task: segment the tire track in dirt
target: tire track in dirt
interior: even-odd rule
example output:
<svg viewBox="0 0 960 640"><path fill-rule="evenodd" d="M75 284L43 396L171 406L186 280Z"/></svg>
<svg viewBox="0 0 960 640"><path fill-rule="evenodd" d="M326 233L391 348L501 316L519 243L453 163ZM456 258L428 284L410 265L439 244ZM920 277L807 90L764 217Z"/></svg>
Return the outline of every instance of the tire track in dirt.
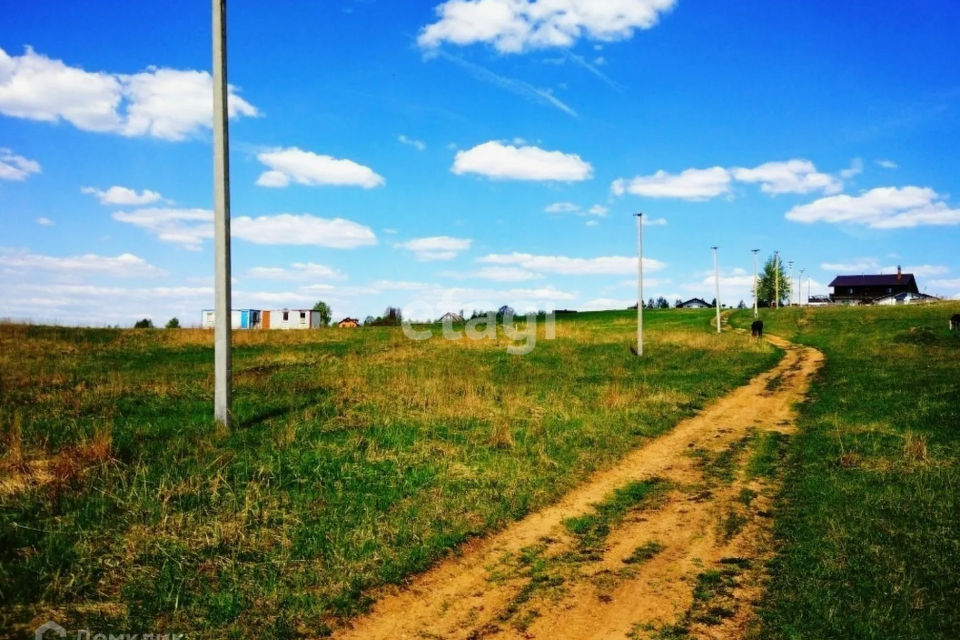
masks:
<svg viewBox="0 0 960 640"><path fill-rule="evenodd" d="M772 501L777 489L777 478L748 473L748 463L775 434L789 434L794 428L794 405L803 399L824 357L818 351L771 336L766 339L786 351L778 365L627 456L614 467L595 474L553 506L530 515L497 534L465 545L459 555L414 578L409 588L382 590L371 612L333 635L342 640L447 639L451 640L514 639L579 640L641 638L743 638L754 623L753 604L763 593L765 561L771 556ZM597 512L593 507L632 483L655 480L662 489L656 498L640 504L606 530L598 553L581 554L568 520Z"/></svg>

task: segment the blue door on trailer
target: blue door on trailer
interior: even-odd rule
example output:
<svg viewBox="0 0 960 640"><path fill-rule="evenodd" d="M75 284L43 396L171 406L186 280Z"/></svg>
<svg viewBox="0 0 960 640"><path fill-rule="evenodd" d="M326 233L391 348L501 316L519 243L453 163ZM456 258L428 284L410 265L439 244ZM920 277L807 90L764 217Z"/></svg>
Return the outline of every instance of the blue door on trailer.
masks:
<svg viewBox="0 0 960 640"><path fill-rule="evenodd" d="M249 314L250 314L249 310L241 310L241 329L245 329L249 328Z"/></svg>

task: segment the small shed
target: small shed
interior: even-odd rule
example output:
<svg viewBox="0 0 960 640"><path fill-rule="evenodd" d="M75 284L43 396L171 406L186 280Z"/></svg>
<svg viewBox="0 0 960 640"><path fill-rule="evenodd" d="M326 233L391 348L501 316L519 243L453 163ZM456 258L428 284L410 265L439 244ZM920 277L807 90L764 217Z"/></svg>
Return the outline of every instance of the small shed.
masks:
<svg viewBox="0 0 960 640"><path fill-rule="evenodd" d="M351 317L346 317L340 321L337 325L338 328L355 328L359 327L359 319L349 318Z"/></svg>
<svg viewBox="0 0 960 640"><path fill-rule="evenodd" d="M452 312L446 312L437 322L443 322L460 323L464 322L464 318L460 315L456 313Z"/></svg>
<svg viewBox="0 0 960 640"><path fill-rule="evenodd" d="M699 298L694 298L687 301L681 303L675 308L694 309L712 308L712 305L704 300Z"/></svg>
<svg viewBox="0 0 960 640"><path fill-rule="evenodd" d="M303 330L320 328L322 324L321 312L310 309L281 309L269 311L265 323L265 328L284 330Z"/></svg>
<svg viewBox="0 0 960 640"><path fill-rule="evenodd" d="M231 325L233 329L257 329L262 328L262 311L257 309L234 309L231 313ZM215 328L215 310L208 310L202 310L201 327L209 329Z"/></svg>

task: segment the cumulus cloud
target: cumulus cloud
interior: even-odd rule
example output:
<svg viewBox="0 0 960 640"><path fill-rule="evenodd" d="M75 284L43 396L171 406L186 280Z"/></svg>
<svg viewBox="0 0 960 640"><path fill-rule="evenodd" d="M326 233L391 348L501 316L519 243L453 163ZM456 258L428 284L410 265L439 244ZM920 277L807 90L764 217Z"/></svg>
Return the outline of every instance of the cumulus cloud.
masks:
<svg viewBox="0 0 960 640"><path fill-rule="evenodd" d="M707 169L688 169L678 174L670 174L661 170L650 176L638 176L630 180L620 179L613 182L611 189L614 195L620 196L626 193L653 198L675 198L689 200L703 200L730 193L731 174L721 166Z"/></svg>
<svg viewBox="0 0 960 640"><path fill-rule="evenodd" d="M292 148L277 148L257 154L258 160L271 169L262 174L257 181L257 185L269 187L287 187L291 181L307 186L358 186L368 190L385 184L385 179L371 169L350 160L334 158L330 156L320 155L294 147Z"/></svg>
<svg viewBox="0 0 960 640"><path fill-rule="evenodd" d="M644 216L641 218L643 226L667 226L668 222L665 218L655 218L648 216Z"/></svg>
<svg viewBox="0 0 960 640"><path fill-rule="evenodd" d="M456 155L452 169L453 174L462 175L471 173L499 180L550 181L582 181L592 178L593 168L578 155L545 150L532 146L522 146L518 147L496 141L489 141L466 151L459 151Z"/></svg>
<svg viewBox="0 0 960 640"><path fill-rule="evenodd" d="M401 143L415 148L420 151L424 151L426 148L426 144L423 142L418 140L412 139L405 135L401 135L397 138Z"/></svg>
<svg viewBox="0 0 960 640"><path fill-rule="evenodd" d="M731 173L736 180L747 183L759 183L762 192L774 195L790 193L797 194L805 194L818 191L828 194L839 193L843 188L843 182L834 176L818 172L814 164L807 160L795 159L782 162L768 162L752 169L742 168L734 168ZM862 170L862 161L858 172ZM849 177L856 174L851 174L844 177Z"/></svg>
<svg viewBox="0 0 960 640"><path fill-rule="evenodd" d="M893 170L898 168L898 164L891 160L885 159L881 159L876 161L880 167Z"/></svg>
<svg viewBox="0 0 960 640"><path fill-rule="evenodd" d="M48 256L36 254L23 250L0 249L0 265L19 269L58 272L74 275L78 273L107 275L118 277L147 277L165 275L164 271L133 254L125 253L115 257L102 256L91 254L63 257Z"/></svg>
<svg viewBox="0 0 960 640"><path fill-rule="evenodd" d="M839 172L839 177L845 180L852 178L862 173L864 168L864 164L861 158L854 158L851 163L850 167Z"/></svg>
<svg viewBox="0 0 960 640"><path fill-rule="evenodd" d="M593 206L588 210L588 214L601 217L606 217L609 211L609 208L598 204Z"/></svg>
<svg viewBox="0 0 960 640"><path fill-rule="evenodd" d="M137 206L155 203L165 199L158 193L153 191L147 190L137 193L135 190L119 186L113 186L105 191L97 189L93 187L81 187L81 193L85 194L94 195L103 205L118 205Z"/></svg>
<svg viewBox="0 0 960 640"><path fill-rule="evenodd" d="M346 249L377 244L377 238L370 228L342 218L327 219L305 214L279 214L270 216L250 217L236 217L231 220L232 237L263 245L310 245ZM161 241L173 243L190 250L200 250L203 240L213 238L213 212L205 209L156 209L150 208L112 214L115 220L141 228L158 237Z"/></svg>
<svg viewBox="0 0 960 640"><path fill-rule="evenodd" d="M432 261L449 260L455 258L459 252L469 250L472 240L468 239L455 238L444 236L418 238L405 242L397 243L393 246L413 252L419 261Z"/></svg>
<svg viewBox="0 0 960 640"><path fill-rule="evenodd" d="M54 221L46 217L40 217L36 219L36 223L42 226L55 226Z"/></svg>
<svg viewBox="0 0 960 640"><path fill-rule="evenodd" d="M550 205L545 208L545 212L550 213L565 213L576 212L580 210L580 206L569 202L558 202Z"/></svg>
<svg viewBox="0 0 960 640"><path fill-rule="evenodd" d="M343 280L347 278L339 270L325 265L308 262L306 263L293 263L289 268L279 267L254 267L247 270L246 275L252 278L271 280L291 280L291 281L324 279L329 280Z"/></svg>
<svg viewBox="0 0 960 640"><path fill-rule="evenodd" d="M514 265L533 272L552 273L566 275L622 275L637 272L637 259L633 257L612 256L592 258L574 258L563 256L540 256L515 252L510 254L491 254L477 259L480 263L500 265ZM651 272L664 269L667 265L660 261L644 257L644 269Z"/></svg>
<svg viewBox="0 0 960 640"><path fill-rule="evenodd" d="M585 226L598 226L598 221L594 220L588 220L585 224Z"/></svg>
<svg viewBox="0 0 960 640"><path fill-rule="evenodd" d="M912 228L923 226L951 226L960 225L960 210L950 208L933 189L911 186L901 188L891 187L876 188L855 196L844 194L822 198L811 203L794 207L784 216L789 220L806 223L822 222L851 225L859 225L877 229Z"/></svg>
<svg viewBox="0 0 960 640"><path fill-rule="evenodd" d="M40 164L34 160L30 160L22 156L14 154L10 149L4 148L0 148L0 180L19 181L25 180L30 174L39 173L41 170Z"/></svg>
<svg viewBox="0 0 960 640"><path fill-rule="evenodd" d="M805 194L817 191L830 195L842 192L844 182L835 176L819 172L811 161L800 159L793 159L788 161L768 162L753 168L735 167L730 169L718 166L706 169L687 169L678 174L672 174L661 170L652 175L614 181L610 189L614 195L620 196L626 193L653 198L672 198L699 201L730 194L732 181L759 184L762 192L772 195L783 194ZM862 171L862 161L856 159L850 169L840 172L848 177Z"/></svg>
<svg viewBox="0 0 960 640"><path fill-rule="evenodd" d="M478 43L489 43L502 53L519 53L531 49L555 47L570 48L581 39L605 42L629 39L637 29L649 29L657 24L661 15L674 7L677 0L607 0L600 2L593 0L449 0L436 7L438 21L421 29L417 42L424 49L433 49L444 43L467 45Z"/></svg>
<svg viewBox="0 0 960 640"><path fill-rule="evenodd" d="M37 53L29 46L22 56L10 56L0 48L0 112L9 116L54 123L65 120L81 130L130 136L148 136L174 141L182 140L212 125L212 78L207 71L181 70L151 67L142 72L128 75L103 72L89 72ZM238 96L236 86L229 88L228 109L230 117L256 116L260 113L254 106Z"/></svg>

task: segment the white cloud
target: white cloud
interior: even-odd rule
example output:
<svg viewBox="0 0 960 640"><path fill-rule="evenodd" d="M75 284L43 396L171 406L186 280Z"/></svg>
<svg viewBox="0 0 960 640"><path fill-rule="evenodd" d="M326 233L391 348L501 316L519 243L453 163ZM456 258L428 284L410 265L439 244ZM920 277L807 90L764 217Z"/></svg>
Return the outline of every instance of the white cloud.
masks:
<svg viewBox="0 0 960 640"><path fill-rule="evenodd" d="M794 207L784 216L789 220L806 223L825 222L838 224L861 225L876 229L913 228L920 226L951 226L960 225L960 210L950 208L936 192L929 188L908 186L903 188L889 187L876 188L856 196L842 194L819 199L809 204Z"/></svg>
<svg viewBox="0 0 960 640"><path fill-rule="evenodd" d="M148 208L129 212L117 211L112 216L114 220L141 228L156 236L159 240L180 245L184 248L192 250L199 250L204 239L213 238L213 211L201 209Z"/></svg>
<svg viewBox="0 0 960 640"><path fill-rule="evenodd" d="M310 245L344 249L377 244L377 238L370 228L351 221L339 218L330 219L320 218L311 215L278 214L273 216L247 217L236 217L231 220L232 237L242 239L255 244L272 245ZM203 240L213 238L213 212L205 209L142 209L129 212L117 212L112 215L115 220L133 225L154 234L162 241L178 244L187 249L200 250Z"/></svg>
<svg viewBox="0 0 960 640"><path fill-rule="evenodd" d="M479 278L505 282L518 281L523 281L544 278L541 274L515 267L484 267L477 271L475 275Z"/></svg>
<svg viewBox="0 0 960 640"><path fill-rule="evenodd" d="M407 136L402 134L398 138L399 142L406 145L415 147L418 151L424 151L426 148L426 144L423 142L418 140L412 139Z"/></svg>
<svg viewBox="0 0 960 640"><path fill-rule="evenodd" d="M48 122L64 120L85 131L112 133L128 136L150 136L173 141L182 140L204 128L210 128L212 121L212 78L207 71L179 70L150 67L145 71L130 75L85 71L37 53L27 46L22 56L10 56L0 48L0 113L10 116ZM231 86L227 105L231 117L260 115L258 110L236 94L236 88Z"/></svg>
<svg viewBox="0 0 960 640"><path fill-rule="evenodd" d="M846 180L854 177L862 173L864 168L864 164L861 158L854 158L851 162L850 168L839 171L840 178Z"/></svg>
<svg viewBox="0 0 960 640"><path fill-rule="evenodd" d="M879 262L873 258L861 258L851 262L839 263L823 263L819 266L824 270L850 274L863 273L876 270L880 267Z"/></svg>
<svg viewBox="0 0 960 640"><path fill-rule="evenodd" d="M588 209L588 214L601 217L606 217L610 208L597 204Z"/></svg>
<svg viewBox="0 0 960 640"><path fill-rule="evenodd" d="M54 221L48 218L44 217L40 217L36 219L36 223L42 226L55 226Z"/></svg>
<svg viewBox="0 0 960 640"><path fill-rule="evenodd" d="M657 24L661 15L674 7L677 0L607 0L600 2L593 0L449 0L436 7L438 21L421 29L417 42L424 49L433 49L446 42L455 45L468 45L476 43L489 43L502 53L517 53L532 49L554 47L570 48L582 38L594 41L608 42L629 39L637 29L649 29Z"/></svg>
<svg viewBox="0 0 960 640"><path fill-rule="evenodd" d="M641 218L643 226L667 226L667 220L664 218L655 218L648 216L644 216Z"/></svg>
<svg viewBox="0 0 960 640"><path fill-rule="evenodd" d="M22 156L14 154L10 149L4 148L0 148L0 180L21 181L25 180L31 174L40 173L41 169L40 164L34 160L30 160Z"/></svg>
<svg viewBox="0 0 960 640"><path fill-rule="evenodd" d="M625 193L654 198L676 198L688 200L703 200L730 193L731 174L721 166L707 169L688 169L676 175L661 170L650 176L639 176L630 180L620 179L613 182L611 189L614 195L620 196Z"/></svg>
<svg viewBox="0 0 960 640"><path fill-rule="evenodd" d="M576 212L580 210L580 206L569 202L557 202L546 207L544 211L550 213L565 213Z"/></svg>
<svg viewBox="0 0 960 640"><path fill-rule="evenodd" d="M246 275L253 278L272 280L314 280L318 279L337 280L343 280L347 278L337 269L324 265L309 262L307 263L293 263L290 268L256 267L247 270ZM331 286L329 285L315 285L319 286Z"/></svg>
<svg viewBox="0 0 960 640"><path fill-rule="evenodd" d="M769 162L752 169L738 167L731 170L733 177L740 182L753 183L760 183L762 192L773 195L788 193L803 194L819 191L829 194L840 193L844 184L837 178L817 171L815 165L808 160L794 159L783 162Z"/></svg>
<svg viewBox="0 0 960 640"><path fill-rule="evenodd" d="M596 226L599 224L598 221L594 220L588 220L585 224L585 226Z"/></svg>
<svg viewBox="0 0 960 640"><path fill-rule="evenodd" d="M926 277L940 275L944 275L950 272L950 269L941 265L908 265L902 267L902 272L919 277ZM882 273L897 273L897 265L883 267L880 271Z"/></svg>
<svg viewBox="0 0 960 640"><path fill-rule="evenodd" d="M578 306L578 310L589 311L621 310L637 304L636 299L623 299L599 298L584 303Z"/></svg>
<svg viewBox="0 0 960 640"><path fill-rule="evenodd" d="M954 279L944 279L932 280L929 284L930 287L953 290L954 289L960 289L960 278L956 278Z"/></svg>
<svg viewBox="0 0 960 640"><path fill-rule="evenodd" d="M120 205L137 206L151 204L163 200L161 194L146 189L138 194L135 190L119 186L113 186L104 191L91 187L82 187L80 191L84 194L88 194L96 196L102 205Z"/></svg>
<svg viewBox="0 0 960 640"><path fill-rule="evenodd" d="M64 257L57 257L34 254L27 251L19 251L8 249L0 249L0 265L21 269L59 272L73 275L79 273L108 275L119 277L146 277L164 275L165 272L135 255L127 253L114 257L101 256L92 254Z"/></svg>
<svg viewBox="0 0 960 640"><path fill-rule="evenodd" d="M459 175L472 173L500 180L555 181L582 181L592 178L593 167L575 154L567 154L557 151L548 151L532 146L517 147L496 141L489 141L466 151L459 151L456 155L452 169L453 173Z"/></svg>
<svg viewBox="0 0 960 640"><path fill-rule="evenodd" d="M473 240L441 236L416 239L394 244L395 247L406 249L413 252L419 261L430 261L449 260L455 258L459 252L468 250Z"/></svg>
<svg viewBox="0 0 960 640"><path fill-rule="evenodd" d="M887 169L897 169L899 165L895 162L887 159L881 159L877 160L877 164L881 167Z"/></svg>
<svg viewBox="0 0 960 640"><path fill-rule="evenodd" d="M637 258L615 256L591 258L574 258L563 256L539 256L514 252L510 254L491 254L478 259L479 263L502 265L515 265L534 272L553 273L565 275L622 275L637 272ZM661 270L667 266L664 262L644 257L644 270L651 272Z"/></svg>
<svg viewBox="0 0 960 640"><path fill-rule="evenodd" d="M272 170L263 173L257 181L257 185L269 187L287 187L291 181L308 186L336 185L341 186L358 186L369 189L384 185L385 179L367 167L346 159L337 159L330 156L320 155L295 148L278 148L259 153L256 158Z"/></svg>

